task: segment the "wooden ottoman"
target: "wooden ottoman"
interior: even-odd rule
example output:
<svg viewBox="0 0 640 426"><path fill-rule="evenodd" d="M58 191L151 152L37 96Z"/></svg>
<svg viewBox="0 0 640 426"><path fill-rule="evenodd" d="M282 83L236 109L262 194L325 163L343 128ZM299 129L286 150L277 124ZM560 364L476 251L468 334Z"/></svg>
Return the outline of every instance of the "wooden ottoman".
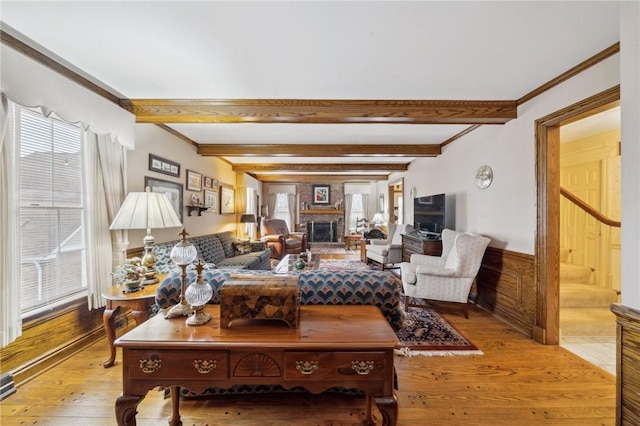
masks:
<svg viewBox="0 0 640 426"><path fill-rule="evenodd" d="M264 319L285 321L292 328L297 328L299 317L300 296L298 288L299 275L276 275L272 276L241 274L232 274L220 288L220 327L229 327L232 321L238 319Z"/></svg>

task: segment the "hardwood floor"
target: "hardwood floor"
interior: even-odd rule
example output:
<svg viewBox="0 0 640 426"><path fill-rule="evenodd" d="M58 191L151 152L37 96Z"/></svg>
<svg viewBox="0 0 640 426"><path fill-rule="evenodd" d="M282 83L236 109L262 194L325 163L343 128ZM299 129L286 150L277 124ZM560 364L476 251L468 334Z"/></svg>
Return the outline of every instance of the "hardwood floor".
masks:
<svg viewBox="0 0 640 426"><path fill-rule="evenodd" d="M396 367L399 378L399 425L615 425L615 377L559 346L546 346L538 344L481 310L471 306L469 319L447 314L448 319L485 353L480 356L421 357L396 357ZM108 356L107 340L103 340L20 387L16 394L1 402L0 425L66 425L98 426L115 424L114 403L121 391L121 354L118 350L117 364L109 369L102 368L102 363ZM259 395L210 399L186 400L181 403L183 425L278 425L343 426L364 424L364 398L335 395ZM137 425L166 425L171 411L171 403L157 390L151 390L138 408Z"/></svg>

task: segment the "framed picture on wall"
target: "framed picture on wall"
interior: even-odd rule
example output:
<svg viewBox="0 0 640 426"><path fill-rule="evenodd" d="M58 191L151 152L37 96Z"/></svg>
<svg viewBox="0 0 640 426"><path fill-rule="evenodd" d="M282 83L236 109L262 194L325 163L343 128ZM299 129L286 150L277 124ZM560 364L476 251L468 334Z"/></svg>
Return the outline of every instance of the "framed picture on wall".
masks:
<svg viewBox="0 0 640 426"><path fill-rule="evenodd" d="M148 170L152 171L165 174L176 177L180 177L180 164L149 153L149 159Z"/></svg>
<svg viewBox="0 0 640 426"><path fill-rule="evenodd" d="M218 192L205 189L204 192L204 207L208 207L208 211L215 213L219 213Z"/></svg>
<svg viewBox="0 0 640 426"><path fill-rule="evenodd" d="M186 180L187 184L187 190L192 191L202 191L202 174L195 172L196 171L187 170L187 176Z"/></svg>
<svg viewBox="0 0 640 426"><path fill-rule="evenodd" d="M312 194L313 204L330 204L330 185L314 185Z"/></svg>
<svg viewBox="0 0 640 426"><path fill-rule="evenodd" d="M222 186L220 188L220 214L227 214L235 212L235 194L234 189Z"/></svg>
<svg viewBox="0 0 640 426"><path fill-rule="evenodd" d="M166 194L171 204L174 208L181 222L183 222L183 185L176 182L167 181L151 177L145 176L145 187L150 187L151 192L162 193Z"/></svg>

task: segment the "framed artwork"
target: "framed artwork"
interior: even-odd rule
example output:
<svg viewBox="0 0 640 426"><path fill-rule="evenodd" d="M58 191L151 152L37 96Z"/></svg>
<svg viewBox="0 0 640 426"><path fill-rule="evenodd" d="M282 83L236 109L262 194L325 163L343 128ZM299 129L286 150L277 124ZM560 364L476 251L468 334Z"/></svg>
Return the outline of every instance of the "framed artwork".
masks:
<svg viewBox="0 0 640 426"><path fill-rule="evenodd" d="M313 191L312 195L313 199L313 204L330 204L330 185L313 185Z"/></svg>
<svg viewBox="0 0 640 426"><path fill-rule="evenodd" d="M212 189L213 187L213 179L205 176L204 179L204 188Z"/></svg>
<svg viewBox="0 0 640 426"><path fill-rule="evenodd" d="M215 191L213 191L206 189L204 191L204 207L206 207L212 212L217 213L219 212L218 193Z"/></svg>
<svg viewBox="0 0 640 426"><path fill-rule="evenodd" d="M176 182L167 181L151 177L145 176L145 186L150 188L151 192L162 193L166 194L175 210L181 222L183 222L183 185Z"/></svg>
<svg viewBox="0 0 640 426"><path fill-rule="evenodd" d="M220 188L220 213L224 214L235 213L235 193L234 189L229 188L222 186Z"/></svg>
<svg viewBox="0 0 640 426"><path fill-rule="evenodd" d="M219 183L217 179L213 179L211 189L215 191L217 191L219 187Z"/></svg>
<svg viewBox="0 0 640 426"><path fill-rule="evenodd" d="M152 171L166 174L171 176L178 177L180 176L180 164L149 153L149 159L148 170Z"/></svg>
<svg viewBox="0 0 640 426"><path fill-rule="evenodd" d="M192 191L202 191L202 174L189 170L187 170L187 176L186 180L187 184L187 190Z"/></svg>

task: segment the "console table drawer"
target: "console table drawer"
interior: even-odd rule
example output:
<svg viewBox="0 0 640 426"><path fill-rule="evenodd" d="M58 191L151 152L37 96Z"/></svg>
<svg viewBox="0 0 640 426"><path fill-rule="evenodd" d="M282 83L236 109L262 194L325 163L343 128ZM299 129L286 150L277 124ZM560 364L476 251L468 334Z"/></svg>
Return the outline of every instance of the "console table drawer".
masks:
<svg viewBox="0 0 640 426"><path fill-rule="evenodd" d="M148 378L158 376L164 378L213 379L228 378L228 372L229 354L223 351L189 351L185 352L177 351L158 351L132 350L127 353L130 369L129 373L131 378Z"/></svg>
<svg viewBox="0 0 640 426"><path fill-rule="evenodd" d="M379 380L384 376L386 364L386 354L382 352L286 352L285 357L285 380L307 380L312 381L333 380L337 377L352 376L358 380Z"/></svg>

